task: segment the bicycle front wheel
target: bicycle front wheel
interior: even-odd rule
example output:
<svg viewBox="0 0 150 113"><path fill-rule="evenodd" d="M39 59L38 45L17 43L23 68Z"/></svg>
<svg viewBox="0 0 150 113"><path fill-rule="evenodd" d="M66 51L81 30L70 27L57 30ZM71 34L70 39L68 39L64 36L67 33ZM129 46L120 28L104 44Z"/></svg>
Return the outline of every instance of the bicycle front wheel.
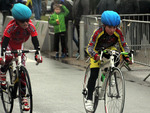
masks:
<svg viewBox="0 0 150 113"><path fill-rule="evenodd" d="M28 72L25 67L21 66L19 73L19 97L20 109L21 113L32 113L33 105L32 97L32 93L31 84ZM26 98L28 103L29 109L30 110L25 110L24 108L23 101L22 103L23 98Z"/></svg>
<svg viewBox="0 0 150 113"><path fill-rule="evenodd" d="M13 88L11 85L12 83L12 77L13 71L11 67L10 67L7 72L6 75L7 75L6 78L7 83L6 84L5 88L2 88L2 93L1 98L5 113L11 113L13 109L13 105L14 101L12 96Z"/></svg>
<svg viewBox="0 0 150 113"><path fill-rule="evenodd" d="M120 69L115 67L115 68L112 69L114 70L109 73L109 76L106 82L105 92L105 96L103 97L105 97L104 101L105 109L105 113L123 113L124 106L125 100L125 83L124 78L121 71L120 70Z"/></svg>

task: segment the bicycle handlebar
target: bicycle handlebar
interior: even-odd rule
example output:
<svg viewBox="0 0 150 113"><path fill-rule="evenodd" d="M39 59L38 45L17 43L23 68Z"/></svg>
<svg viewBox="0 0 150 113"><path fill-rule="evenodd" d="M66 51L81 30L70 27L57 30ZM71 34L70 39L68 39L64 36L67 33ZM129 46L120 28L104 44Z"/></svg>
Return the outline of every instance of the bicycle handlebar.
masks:
<svg viewBox="0 0 150 113"><path fill-rule="evenodd" d="M14 50L10 51L5 51L4 54L3 59L5 63L5 55L8 54L15 54L28 53L34 53L38 50ZM36 65L40 64L38 63L37 61ZM39 54L40 56L40 52L39 50Z"/></svg>
<svg viewBox="0 0 150 113"><path fill-rule="evenodd" d="M135 50L131 50L130 53L126 52L120 52L120 53L114 50L106 51L108 50L101 49L103 50L99 51L100 55L100 61L102 61L102 59L103 53L107 53L111 55L116 55L114 54L123 55L130 55L132 59L132 63L134 63L133 55L134 51Z"/></svg>
<svg viewBox="0 0 150 113"><path fill-rule="evenodd" d="M12 51L5 51L6 54L13 54L11 53L15 54L26 53L34 53L38 50L14 50Z"/></svg>

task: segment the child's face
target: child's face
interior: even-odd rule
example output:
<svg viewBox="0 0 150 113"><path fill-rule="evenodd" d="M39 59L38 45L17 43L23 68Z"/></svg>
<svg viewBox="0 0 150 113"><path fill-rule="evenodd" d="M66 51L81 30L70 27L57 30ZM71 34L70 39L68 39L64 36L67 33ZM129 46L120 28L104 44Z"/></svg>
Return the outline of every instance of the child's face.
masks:
<svg viewBox="0 0 150 113"><path fill-rule="evenodd" d="M110 36L113 35L116 30L117 27L111 26L107 26L106 24L105 28L106 34L107 32L109 36L110 34Z"/></svg>
<svg viewBox="0 0 150 113"><path fill-rule="evenodd" d="M20 24L18 25L24 29L27 29L29 25L28 22L29 20L22 22L18 20L17 19L17 23Z"/></svg>
<svg viewBox="0 0 150 113"><path fill-rule="evenodd" d="M54 10L58 15L61 11L61 9L59 8L55 8Z"/></svg>

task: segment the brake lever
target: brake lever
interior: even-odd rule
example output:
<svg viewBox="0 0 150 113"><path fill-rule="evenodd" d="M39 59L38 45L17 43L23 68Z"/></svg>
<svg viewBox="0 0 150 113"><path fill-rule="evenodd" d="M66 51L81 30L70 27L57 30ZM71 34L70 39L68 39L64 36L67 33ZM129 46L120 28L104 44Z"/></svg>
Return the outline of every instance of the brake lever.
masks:
<svg viewBox="0 0 150 113"><path fill-rule="evenodd" d="M130 52L132 60L131 62L134 63L134 59L133 54L134 54L134 50L131 50Z"/></svg>

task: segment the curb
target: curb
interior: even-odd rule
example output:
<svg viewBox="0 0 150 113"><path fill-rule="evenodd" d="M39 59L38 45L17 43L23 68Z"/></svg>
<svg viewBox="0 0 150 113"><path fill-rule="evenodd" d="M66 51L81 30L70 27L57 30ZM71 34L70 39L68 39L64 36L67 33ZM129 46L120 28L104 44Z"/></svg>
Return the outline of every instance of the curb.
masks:
<svg viewBox="0 0 150 113"><path fill-rule="evenodd" d="M85 69L88 65L90 63L86 63L86 61L87 57L85 60L79 60L78 58L78 61L76 57L68 58L70 57L62 58L55 58L55 52L44 52L46 51L42 52L44 54L42 55L46 55L45 56L57 61L67 64L75 66L79 68ZM75 56L75 55L74 54L74 56Z"/></svg>

